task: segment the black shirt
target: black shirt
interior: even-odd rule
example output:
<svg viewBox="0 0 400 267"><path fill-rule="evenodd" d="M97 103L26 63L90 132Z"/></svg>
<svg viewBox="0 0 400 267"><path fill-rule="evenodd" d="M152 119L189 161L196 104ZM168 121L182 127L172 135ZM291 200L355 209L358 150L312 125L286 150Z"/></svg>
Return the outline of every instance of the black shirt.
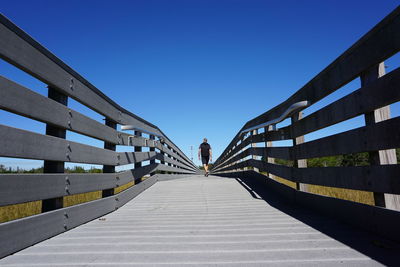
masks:
<svg viewBox="0 0 400 267"><path fill-rule="evenodd" d="M201 156L206 157L210 155L209 151L211 148L211 147L208 143L204 142L201 145L200 143L199 149L201 149Z"/></svg>

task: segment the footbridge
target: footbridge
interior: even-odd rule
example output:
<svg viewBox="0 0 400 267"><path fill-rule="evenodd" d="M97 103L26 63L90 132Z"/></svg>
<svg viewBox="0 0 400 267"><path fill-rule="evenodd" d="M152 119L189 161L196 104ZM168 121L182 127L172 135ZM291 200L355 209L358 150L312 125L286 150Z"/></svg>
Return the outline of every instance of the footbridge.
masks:
<svg viewBox="0 0 400 267"><path fill-rule="evenodd" d="M0 109L46 124L45 134L13 126L11 122L2 121L0 125L0 157L43 160L43 173L21 174L0 174L0 211L16 210L35 206L36 210L0 222L0 266L182 266L191 265L214 266L218 265L233 266L382 266L398 266L400 259L400 166L395 152L400 148L400 117L390 117L390 105L400 101L400 72L398 68L385 73L384 62L400 51L400 8L397 8L303 87L279 105L244 124L214 164L210 176L206 177L182 151L156 126L121 107L5 17L0 15L0 55L2 59L48 86L48 96L43 95L0 75ZM306 141L304 136L359 116L365 120L364 126ZM310 160L341 155L357 155L361 153L368 156L368 164L354 164L313 166ZM317 103L355 79L361 79L361 87L315 110ZM103 165L101 173L67 173L66 163ZM68 106L71 98L102 116L103 122ZM68 139L70 132L96 139L104 143L104 148ZM369 196L370 202L351 197L358 193ZM292 145L276 146L282 140L290 141ZM131 152L119 152L121 147L133 148ZM125 166L125 171L116 171L119 166Z"/></svg>

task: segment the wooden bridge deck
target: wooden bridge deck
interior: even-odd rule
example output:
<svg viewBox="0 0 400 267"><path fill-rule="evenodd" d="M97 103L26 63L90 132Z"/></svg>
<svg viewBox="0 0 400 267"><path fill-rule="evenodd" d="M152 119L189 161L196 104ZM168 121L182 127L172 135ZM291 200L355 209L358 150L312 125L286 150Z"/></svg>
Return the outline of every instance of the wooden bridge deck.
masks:
<svg viewBox="0 0 400 267"><path fill-rule="evenodd" d="M118 210L105 216L40 243L0 260L0 266L76 266L169 265L173 266L190 265L263 266L267 265L292 266L334 266L341 264L348 266L390 265L395 263L398 251L393 244L361 231L307 211L291 208L277 201L275 197L261 194L262 197L248 188L238 179L193 175L178 179L160 181Z"/></svg>

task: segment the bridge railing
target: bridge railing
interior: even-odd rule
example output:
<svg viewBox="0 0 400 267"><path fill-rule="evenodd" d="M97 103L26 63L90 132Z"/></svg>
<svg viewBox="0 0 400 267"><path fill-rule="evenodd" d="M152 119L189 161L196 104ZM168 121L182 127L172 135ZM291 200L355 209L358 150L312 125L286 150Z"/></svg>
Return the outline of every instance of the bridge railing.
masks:
<svg viewBox="0 0 400 267"><path fill-rule="evenodd" d="M226 175L238 173L250 169L261 172L273 179L283 178L295 183L297 192L307 192L310 185L359 190L373 192L374 205L399 210L400 206L400 166L397 161L395 149L400 148L400 117L390 118L390 104L400 101L400 69L398 68L386 74L383 62L397 53L400 48L400 8L397 8L327 67L304 86L282 103L248 122L243 126L216 161L212 173ZM369 156L369 166L307 167L307 159L367 152ZM356 117L364 116L365 126L305 142L304 136ZM306 106L310 107L358 77L361 81L361 88L305 116L302 111ZM273 141L292 140L292 146L272 147ZM280 128L276 125L283 119L283 116L291 119L289 125ZM294 110L289 108L300 103L307 103Z"/></svg>
<svg viewBox="0 0 400 267"><path fill-rule="evenodd" d="M46 133L42 134L0 124L0 156L5 157L40 160L44 161L44 174L0 174L0 208L9 205L37 201L41 201L41 214L0 224L0 257L4 256L117 209L157 180L155 173L195 173L197 168L179 148L156 126L122 108L37 42L2 15L0 15L0 57L48 86L48 97L44 96L0 75L0 109L46 124ZM101 199L69 207L63 204L63 197L94 191L101 191ZM65 162L103 165L103 173L65 173ZM85 106L104 116L104 124L68 107L68 98L76 100ZM104 148L72 141L66 139L68 130L104 142ZM129 125L135 131L131 134L118 130L118 125ZM130 183L138 184L120 193L114 189ZM134 164L134 169L116 172L115 167ZM117 146L132 146L132 152L117 152ZM153 175L142 182L144 175ZM149 151L141 151L144 146Z"/></svg>

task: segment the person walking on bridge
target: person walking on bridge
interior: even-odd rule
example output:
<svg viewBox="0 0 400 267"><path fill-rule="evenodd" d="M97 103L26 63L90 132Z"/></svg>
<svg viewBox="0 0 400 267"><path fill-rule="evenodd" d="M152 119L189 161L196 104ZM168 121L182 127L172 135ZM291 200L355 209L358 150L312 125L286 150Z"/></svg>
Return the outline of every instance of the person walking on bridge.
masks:
<svg viewBox="0 0 400 267"><path fill-rule="evenodd" d="M212 151L211 147L207 142L207 138L204 138L203 140L203 144L202 142L199 147L198 154L199 160L201 159L205 172L205 176L208 176L209 172L208 171L208 165L209 161L212 161Z"/></svg>

